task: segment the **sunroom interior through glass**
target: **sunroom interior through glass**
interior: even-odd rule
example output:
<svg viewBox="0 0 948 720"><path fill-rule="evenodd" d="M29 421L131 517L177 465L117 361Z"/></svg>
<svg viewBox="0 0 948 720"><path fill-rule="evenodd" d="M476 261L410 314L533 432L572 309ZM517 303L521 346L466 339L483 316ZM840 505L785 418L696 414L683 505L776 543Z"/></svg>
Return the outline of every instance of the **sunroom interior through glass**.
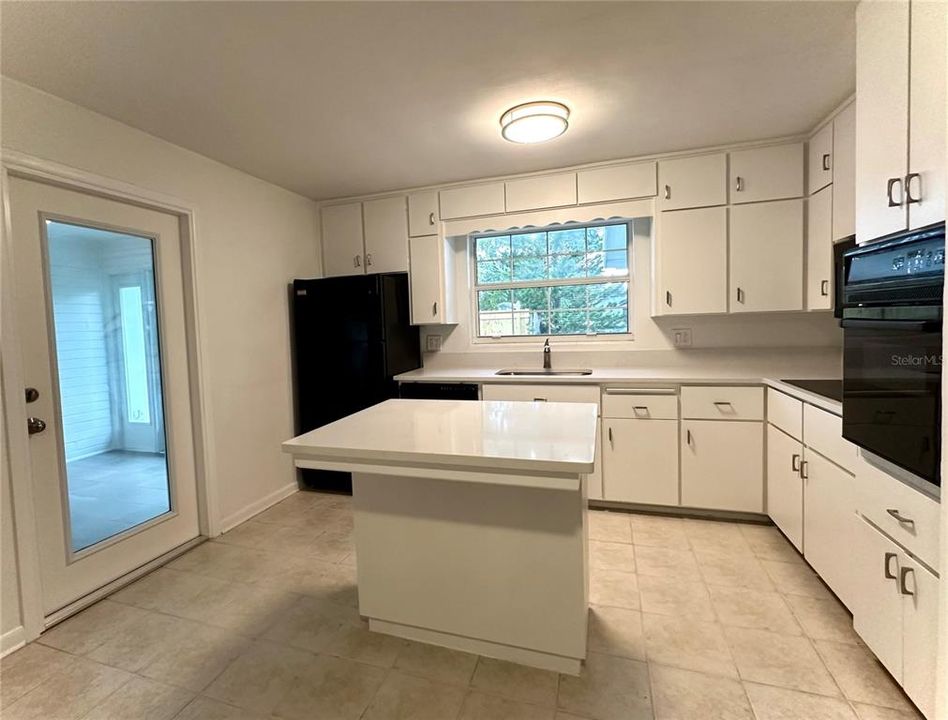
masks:
<svg viewBox="0 0 948 720"><path fill-rule="evenodd" d="M562 336L618 335L630 333L630 284L629 251L630 227L628 222L570 225L503 233L473 235L474 279L477 336L484 338L520 337L555 335Z"/></svg>

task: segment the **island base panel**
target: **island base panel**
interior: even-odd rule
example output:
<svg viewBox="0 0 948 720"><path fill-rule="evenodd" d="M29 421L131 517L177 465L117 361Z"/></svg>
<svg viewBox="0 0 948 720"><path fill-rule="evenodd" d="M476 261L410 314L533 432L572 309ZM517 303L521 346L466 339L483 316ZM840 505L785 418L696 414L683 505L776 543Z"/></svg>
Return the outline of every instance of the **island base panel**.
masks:
<svg viewBox="0 0 948 720"><path fill-rule="evenodd" d="M353 496L360 613L369 619L372 630L568 673L575 673L586 654L588 595L585 498L585 481L572 491L375 474L354 473Z"/></svg>

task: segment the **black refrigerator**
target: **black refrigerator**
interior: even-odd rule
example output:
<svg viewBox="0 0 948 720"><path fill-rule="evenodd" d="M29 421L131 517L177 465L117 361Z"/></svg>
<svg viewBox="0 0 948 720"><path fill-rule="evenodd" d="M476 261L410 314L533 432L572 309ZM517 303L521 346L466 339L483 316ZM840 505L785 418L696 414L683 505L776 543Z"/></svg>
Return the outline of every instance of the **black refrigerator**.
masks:
<svg viewBox="0 0 948 720"><path fill-rule="evenodd" d="M298 434L317 428L398 395L398 386L393 376L422 366L419 329L410 323L408 278L406 272L357 276L293 280L292 292L293 351ZM301 478L306 486L314 489L351 492L351 476L347 473L303 469Z"/></svg>

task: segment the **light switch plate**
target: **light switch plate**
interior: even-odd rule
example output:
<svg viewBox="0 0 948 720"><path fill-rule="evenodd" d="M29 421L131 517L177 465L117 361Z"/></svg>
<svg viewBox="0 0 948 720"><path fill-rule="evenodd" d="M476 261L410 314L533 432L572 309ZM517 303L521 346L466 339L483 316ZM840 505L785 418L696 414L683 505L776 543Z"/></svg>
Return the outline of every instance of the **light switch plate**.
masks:
<svg viewBox="0 0 948 720"><path fill-rule="evenodd" d="M441 350L442 344L442 336L439 334L430 334L426 336L426 352L437 352Z"/></svg>
<svg viewBox="0 0 948 720"><path fill-rule="evenodd" d="M674 346L679 347L692 347L692 332L691 328L673 328L671 332Z"/></svg>

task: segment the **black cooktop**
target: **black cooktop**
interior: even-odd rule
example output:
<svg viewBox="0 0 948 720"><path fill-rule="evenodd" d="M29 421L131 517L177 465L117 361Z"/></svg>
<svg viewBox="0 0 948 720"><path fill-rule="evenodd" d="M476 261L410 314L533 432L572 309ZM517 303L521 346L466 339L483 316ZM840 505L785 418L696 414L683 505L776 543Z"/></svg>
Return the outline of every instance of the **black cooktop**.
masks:
<svg viewBox="0 0 948 720"><path fill-rule="evenodd" d="M842 380L814 379L804 379L800 380L784 379L782 382L802 389L835 401L842 402L843 394Z"/></svg>

